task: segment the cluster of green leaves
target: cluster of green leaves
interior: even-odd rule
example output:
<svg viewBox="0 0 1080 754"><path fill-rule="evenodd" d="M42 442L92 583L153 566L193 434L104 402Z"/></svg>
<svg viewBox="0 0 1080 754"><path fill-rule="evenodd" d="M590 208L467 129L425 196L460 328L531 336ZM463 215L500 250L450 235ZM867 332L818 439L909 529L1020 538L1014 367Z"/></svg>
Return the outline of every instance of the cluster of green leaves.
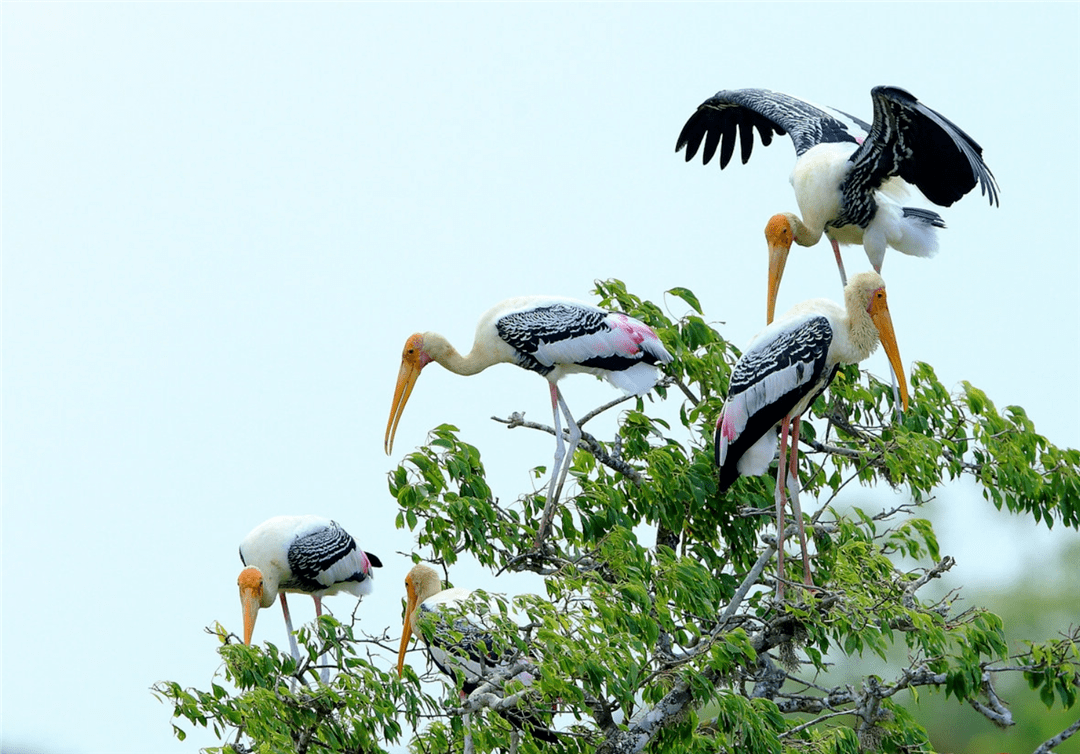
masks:
<svg viewBox="0 0 1080 754"><path fill-rule="evenodd" d="M542 494L525 494L508 504L499 503L488 484L480 452L448 424L434 428L426 445L405 457L388 482L399 507L397 526L412 531L424 559L447 566L466 556L493 570L532 570L545 576L546 598L518 597L513 602L528 618L523 628L501 617L490 626L494 643L527 658L535 679L519 700L545 720L558 711L565 752L726 751L768 754L794 749L828 752L932 750L926 733L896 701L895 694L927 686L972 703L989 694L986 676L1011 662L1043 696L1073 707L1079 662L1075 642L1034 646L1010 660L1001 619L981 608L954 615L951 601L924 603L917 590L949 569L928 520L913 514L938 485L967 473L980 481L989 501L1046 522L1078 527L1080 452L1059 449L1037 434L1019 407L1000 414L983 394L968 384L952 395L925 363L914 366L912 409L896 420L891 387L851 366L843 369L803 423L803 496L824 501L810 518L816 590L790 588L788 601L774 600L775 556L764 530L772 524L774 482L770 477L741 478L724 494L717 489L711 437L738 351L707 321L693 292L678 287L668 294L690 310L676 319L611 280L597 286L602 306L627 312L652 326L675 358L653 399L620 406L617 437L589 439L572 459L571 478L547 541L536 547L537 523L545 501ZM166 684L158 689L188 721L237 729L257 742L295 740L308 722L288 717L278 732L257 728L231 704L262 690L261 705L286 698L284 681L243 674L231 652L248 661L271 657L257 650L226 645L221 650L238 696L212 691L207 698ZM450 696L442 707L424 695L412 669L403 684L366 660L353 666L343 660L331 688L347 685L359 697L377 690L388 722L393 704L414 731L422 709L448 715L425 724L412 743L417 751L455 751L465 734ZM872 515L856 508L841 512L830 504L851 483L886 483L907 493L897 510ZM861 688L829 679L837 652L858 659L867 652L895 665L889 677L865 676ZM513 730L505 715L474 708L474 743L481 751L508 746ZM401 733L388 723L378 732L364 722L363 747L335 749L372 751ZM314 727L338 720L346 734L353 707L334 706ZM782 575L792 585L801 581L802 563L792 557ZM523 691L518 681L502 684L503 695ZM905 649L906 662L890 660L897 645ZM536 750L537 742L525 735L523 750ZM903 557L920 567L902 569Z"/></svg>
<svg viewBox="0 0 1080 754"><path fill-rule="evenodd" d="M173 705L173 717L194 726L211 729L224 744L206 751L223 754L245 754L249 752L329 751L382 752L385 746L402 738L402 720L415 729L421 716L441 707L438 702L403 683L396 675L357 653L364 643L358 643L352 628L324 614L314 626L315 632L301 626L296 635L303 653L299 662L270 643L264 648L245 645L217 623L211 632L218 640L224 680L232 689L213 682L210 691L187 689L172 681L157 682L151 689L158 698ZM327 662L335 667L331 683L320 683L320 667ZM183 741L188 733L174 722L174 735Z"/></svg>
<svg viewBox="0 0 1080 754"><path fill-rule="evenodd" d="M1078 691L1080 687L1080 626L1075 626L1071 635L1063 638L1042 643L1024 642L1029 647L1024 659L1031 663L1025 667L1024 676L1031 689L1039 691L1040 698L1049 710L1054 704L1056 694L1063 708L1070 709L1076 704Z"/></svg>

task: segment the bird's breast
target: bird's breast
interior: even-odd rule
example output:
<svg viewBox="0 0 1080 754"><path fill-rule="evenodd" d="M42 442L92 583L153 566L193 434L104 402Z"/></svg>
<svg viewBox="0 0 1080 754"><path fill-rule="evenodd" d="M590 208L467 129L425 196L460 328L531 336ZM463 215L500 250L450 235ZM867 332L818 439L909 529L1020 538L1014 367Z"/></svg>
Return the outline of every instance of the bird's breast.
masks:
<svg viewBox="0 0 1080 754"><path fill-rule="evenodd" d="M848 159L857 146L851 143L821 143L808 150L797 160L791 176L791 181L804 224L817 233L831 220L840 214L842 196L840 186L852 166Z"/></svg>

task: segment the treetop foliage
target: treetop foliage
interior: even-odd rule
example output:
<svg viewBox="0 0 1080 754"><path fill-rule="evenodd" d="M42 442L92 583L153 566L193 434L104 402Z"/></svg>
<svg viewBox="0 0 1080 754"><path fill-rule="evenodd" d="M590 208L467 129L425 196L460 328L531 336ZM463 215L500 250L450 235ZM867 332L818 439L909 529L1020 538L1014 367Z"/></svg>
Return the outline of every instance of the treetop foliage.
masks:
<svg viewBox="0 0 1080 754"><path fill-rule="evenodd" d="M327 616L297 633L307 654L299 665L272 645L249 648L218 627L224 681L206 693L163 681L153 688L187 724L212 727L226 751L384 751L405 741L416 752L521 750L611 754L627 752L929 752L933 744L898 700L932 690L969 705L998 725L1013 725L1012 712L995 692L995 678L1020 672L1047 706L1075 707L1080 676L1080 626L1062 627L1060 638L1011 650L1001 618L980 607L961 608L957 589L930 600L920 590L953 567L920 510L940 486L965 475L977 480L986 501L1049 526L1080 528L1080 450L1058 448L1038 434L1021 407L998 408L981 390L966 382L951 393L924 362L911 369L911 410L896 418L891 387L853 366L845 367L803 420L799 479L806 499L818 500L811 514L813 590L801 587L798 557L777 575L772 476L740 478L727 493L718 492L711 436L738 352L709 321L691 290L672 288L667 304L690 307L676 319L613 280L596 283L601 306L626 312L652 326L675 357L654 397L618 399L599 409L619 411L617 435L603 439L588 434L593 414L578 417L584 435L570 471L573 483L542 546L534 545L545 495L528 492L511 501L498 500L488 484L481 451L443 424L389 476L389 490L398 502L397 526L415 534L415 559L437 564L450 574L461 557L474 560L494 572L531 571L543 576L546 595L511 596L479 617L504 661L461 698L462 678L449 679L413 660L400 680L394 671L394 636L367 633ZM854 486L883 484L900 492L894 509L874 512L850 505ZM336 673L329 684L318 683L319 658L326 653ZM512 428L554 431L516 415L500 420ZM835 663L844 655L860 669L858 678L840 677ZM774 597L778 578L789 584L785 601Z"/></svg>

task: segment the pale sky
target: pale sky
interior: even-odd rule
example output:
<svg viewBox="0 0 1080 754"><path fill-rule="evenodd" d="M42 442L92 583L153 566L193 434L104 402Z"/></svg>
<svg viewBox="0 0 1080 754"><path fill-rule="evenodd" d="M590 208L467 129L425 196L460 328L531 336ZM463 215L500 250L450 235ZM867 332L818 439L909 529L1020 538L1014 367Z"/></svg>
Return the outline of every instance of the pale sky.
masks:
<svg viewBox="0 0 1080 754"><path fill-rule="evenodd" d="M250 529L272 515L314 513L334 518L386 564L361 609L365 629L397 631L411 536L396 529L385 474L436 425L449 421L482 450L495 493L508 502L529 489L528 468L551 464L552 438L490 422L517 410L550 421L547 389L538 377L506 365L466 380L434 366L425 371L400 424L394 458L383 455L382 440L403 341L415 330L437 330L467 350L478 315L504 297L541 292L590 299L594 279L620 278L637 294L660 302L669 287L689 286L726 338L743 345L764 323L766 252L762 229L773 212L797 210L788 178L795 154L786 136L723 172L673 153L679 129L698 104L721 88L766 87L871 118L870 88L881 83L902 86L978 140L1002 190L999 209L975 192L947 210L936 259L886 256L884 272L903 362L928 361L947 387L968 379L1001 406L1020 404L1052 443L1078 448L1077 232L1078 8L1077 4L831 5L4 4L2 9L3 351L3 750L74 754L188 752L215 741L201 732L177 744L166 708L148 690L159 679L207 689L220 663L204 627L215 621L240 631L237 544ZM995 513L971 484L945 489L931 510L944 552L961 560L947 586L1011 578L1078 534ZM833 257L824 245L792 251L777 309L814 296L840 297ZM617 394L609 386L578 376L562 389L578 415ZM276 606L259 618L254 639L286 646L284 623ZM477 586L483 574L463 563L451 573L459 586ZM497 591L539 590L538 582L500 580L482 585ZM849 274L868 267L861 248L844 252ZM310 599L291 600L296 623L313 619ZM845 502L870 505L876 494L853 487ZM886 359L878 353L863 365L887 378ZM347 616L353 599L338 595L326 605Z"/></svg>

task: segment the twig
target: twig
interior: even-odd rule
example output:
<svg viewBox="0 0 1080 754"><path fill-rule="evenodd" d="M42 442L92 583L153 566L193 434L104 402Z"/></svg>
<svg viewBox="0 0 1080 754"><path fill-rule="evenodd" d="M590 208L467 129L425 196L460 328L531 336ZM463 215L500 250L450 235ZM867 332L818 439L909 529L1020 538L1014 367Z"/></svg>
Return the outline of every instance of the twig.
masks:
<svg viewBox="0 0 1080 754"><path fill-rule="evenodd" d="M577 449L584 449L595 457L598 462L621 474L634 483L640 485L643 480L641 472L620 458L613 457L604 450L602 445L595 437L588 433L582 431L582 436ZM508 429L523 427L538 430L554 435L554 429L547 425L525 420L522 413L514 412L508 420L494 416L490 418L497 422L506 424Z"/></svg>
<svg viewBox="0 0 1080 754"><path fill-rule="evenodd" d="M955 564L955 560L950 556L946 556L931 568L922 576L909 584L905 587L905 591L910 595L914 595L915 592L930 581L939 577L945 572L951 569Z"/></svg>
<svg viewBox="0 0 1080 754"><path fill-rule="evenodd" d="M732 618L750 589L759 579L766 565L770 561L776 550L776 546L774 542L766 547L737 590L722 614L718 623L710 634L715 637L728 623Z"/></svg>
<svg viewBox="0 0 1080 754"><path fill-rule="evenodd" d="M1080 731L1080 719L1079 719L1059 734L1046 741L1034 750L1033 754L1050 754L1054 748L1058 746L1073 735Z"/></svg>

